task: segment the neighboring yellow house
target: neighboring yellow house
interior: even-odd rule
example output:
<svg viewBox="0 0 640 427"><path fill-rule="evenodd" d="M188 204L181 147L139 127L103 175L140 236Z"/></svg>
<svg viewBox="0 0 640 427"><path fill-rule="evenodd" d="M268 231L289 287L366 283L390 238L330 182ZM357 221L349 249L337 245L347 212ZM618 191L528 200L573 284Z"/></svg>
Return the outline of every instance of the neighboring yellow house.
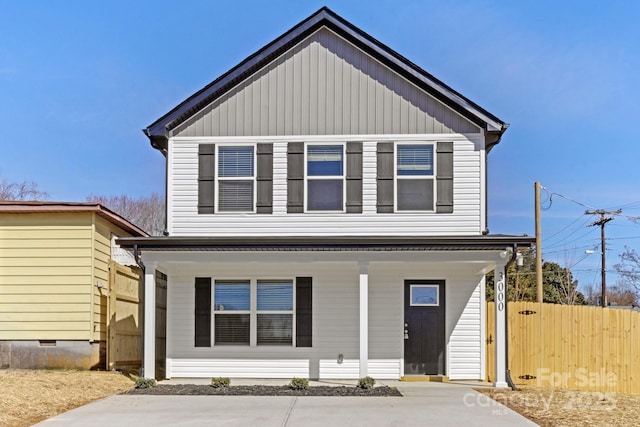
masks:
<svg viewBox="0 0 640 427"><path fill-rule="evenodd" d="M115 245L115 237L148 236L144 231L108 209L96 203L16 202L1 201L0 206L0 368L73 368L86 369L106 367L109 311L113 320L116 316L109 297L111 288L109 265L116 266L113 261L123 264L135 264L133 257ZM127 315L134 320L139 331L138 315Z"/></svg>

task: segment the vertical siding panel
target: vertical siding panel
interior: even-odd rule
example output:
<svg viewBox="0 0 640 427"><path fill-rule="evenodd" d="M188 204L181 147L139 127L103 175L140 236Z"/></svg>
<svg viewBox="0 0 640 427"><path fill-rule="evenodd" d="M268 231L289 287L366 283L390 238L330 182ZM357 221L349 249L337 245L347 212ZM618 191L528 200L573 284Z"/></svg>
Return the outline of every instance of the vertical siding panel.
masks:
<svg viewBox="0 0 640 427"><path fill-rule="evenodd" d="M302 62L300 48L296 48L294 51L293 60L293 75L292 82L293 86L292 101L293 114L292 121L293 121L291 134L296 135L301 135L302 113L303 98L302 95L302 84L303 78L301 62Z"/></svg>
<svg viewBox="0 0 640 427"><path fill-rule="evenodd" d="M376 64L369 64L372 66L371 70L373 74L373 82L375 93L372 105L370 100L369 108L375 108L375 119L373 125L375 128L375 134L384 134L384 86L377 83L380 79L382 72Z"/></svg>
<svg viewBox="0 0 640 427"><path fill-rule="evenodd" d="M220 134L220 109L218 108L212 108L212 110L210 114L211 118L211 124L210 135L215 136L221 135Z"/></svg>
<svg viewBox="0 0 640 427"><path fill-rule="evenodd" d="M260 111L261 113L261 86L259 77L256 75L252 80L253 91L251 100L252 116L251 131L251 135L261 135L261 123L262 121Z"/></svg>
<svg viewBox="0 0 640 427"><path fill-rule="evenodd" d="M361 86L361 82L366 80L360 71L362 58L358 51L353 51L353 63L349 65L349 62L345 61L345 65L349 74L349 79L350 95L347 101L350 109L349 125L350 133L359 135L361 127L359 126L361 110L359 108L362 96Z"/></svg>
<svg viewBox="0 0 640 427"><path fill-rule="evenodd" d="M402 79L402 89L400 93L401 96L400 101L400 133L406 134L410 132L409 129L409 114L410 108L408 100L409 98L409 85Z"/></svg>
<svg viewBox="0 0 640 427"><path fill-rule="evenodd" d="M310 87L309 94L309 135L317 135L319 127L318 115L319 105L319 96L318 91L320 90L319 85L319 43L316 41L311 44L309 51L309 67L310 71L309 86Z"/></svg>
<svg viewBox="0 0 640 427"><path fill-rule="evenodd" d="M336 83L335 57L331 51L335 41L333 37L327 38L325 46L328 46L328 49L323 49L322 54L325 59L324 68L326 72L325 76L326 80L324 93L326 94L324 110L325 117L324 134L329 135L334 135L336 132L336 127L334 117L334 111L336 103L336 97L335 93Z"/></svg>
<svg viewBox="0 0 640 427"><path fill-rule="evenodd" d="M292 54L290 51L285 57L285 61L282 65L285 75L284 86L284 121L283 134L289 135L293 134L294 108L294 96L293 92L294 86L294 63Z"/></svg>
<svg viewBox="0 0 640 427"><path fill-rule="evenodd" d="M259 83L257 83L260 88L260 126L259 135L269 135L269 82L268 71L262 70L260 74Z"/></svg>
<svg viewBox="0 0 640 427"><path fill-rule="evenodd" d="M203 115L203 131L201 135L198 136L200 136L211 135L213 130L212 123L213 117L213 113L214 112L210 111Z"/></svg>
<svg viewBox="0 0 640 427"><path fill-rule="evenodd" d="M319 111L319 133L324 134L334 134L333 123L333 115L328 105L333 105L333 97L334 81L333 76L334 72L333 67L333 57L326 48L320 50L320 58L319 91L320 98ZM323 37L323 46L327 46L329 37Z"/></svg>
<svg viewBox="0 0 640 427"><path fill-rule="evenodd" d="M412 103L409 103L408 110L407 115L408 113L408 130L407 128L408 133L418 133L417 125L419 116L419 111L416 105ZM413 100L417 99L417 90L414 86L410 86L409 89L410 94L409 99Z"/></svg>
<svg viewBox="0 0 640 427"><path fill-rule="evenodd" d="M226 95L219 105L220 114L220 118L219 135L229 135L228 130L228 110L229 106L228 102L223 102L227 99Z"/></svg>
<svg viewBox="0 0 640 427"><path fill-rule="evenodd" d="M286 101L285 97L286 93L286 69L284 60L282 58L277 61L277 65L276 72L277 70L276 97L276 109L277 113L276 122L276 135L285 135L285 124L286 120L285 105Z"/></svg>
<svg viewBox="0 0 640 427"><path fill-rule="evenodd" d="M348 101L350 93L349 87L350 77L344 59L344 47L342 42L336 39L334 54L335 68L335 107L334 112L335 134L348 134L350 130L349 120L350 112Z"/></svg>
<svg viewBox="0 0 640 427"><path fill-rule="evenodd" d="M402 106L401 97L401 93L394 93L393 91L389 90L390 99L392 112L391 117L391 133L397 134L401 133L401 110ZM392 73L390 72L388 73L391 77L392 87L398 87L401 91L402 86L397 84L401 79Z"/></svg>
<svg viewBox="0 0 640 427"><path fill-rule="evenodd" d="M312 101L310 98L310 91L311 87L310 78L310 46L305 47L307 48L302 49L299 55L301 64L300 83L300 108L299 108L301 116L300 130L300 134L311 134L310 129L310 105Z"/></svg>
<svg viewBox="0 0 640 427"><path fill-rule="evenodd" d="M277 135L277 124L276 120L277 116L277 69L271 69L268 73L268 109L269 135Z"/></svg>
<svg viewBox="0 0 640 427"><path fill-rule="evenodd" d="M237 124L236 128L241 132L240 135L252 135L253 129L253 123L257 121L253 118L253 107L255 103L253 98L254 86L253 84L249 84L244 91L239 93L239 97L242 99L241 122Z"/></svg>

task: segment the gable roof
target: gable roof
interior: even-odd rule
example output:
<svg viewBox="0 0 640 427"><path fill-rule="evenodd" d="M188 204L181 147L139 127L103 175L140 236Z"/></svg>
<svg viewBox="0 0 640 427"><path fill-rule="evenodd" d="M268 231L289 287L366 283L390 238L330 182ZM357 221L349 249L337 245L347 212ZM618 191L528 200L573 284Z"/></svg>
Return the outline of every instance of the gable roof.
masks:
<svg viewBox="0 0 640 427"><path fill-rule="evenodd" d="M323 26L328 28L443 103L485 130L487 134L487 150L497 143L509 125L448 86L407 59L345 20L326 7L324 7L291 29L191 96L143 130L150 140L153 147L166 154L169 132L239 83L303 40Z"/></svg>
<svg viewBox="0 0 640 427"><path fill-rule="evenodd" d="M0 201L0 214L52 213L90 213L94 212L99 216L111 223L126 231L135 237L147 237L150 235L143 230L109 209L97 203L89 202L60 202L38 201Z"/></svg>

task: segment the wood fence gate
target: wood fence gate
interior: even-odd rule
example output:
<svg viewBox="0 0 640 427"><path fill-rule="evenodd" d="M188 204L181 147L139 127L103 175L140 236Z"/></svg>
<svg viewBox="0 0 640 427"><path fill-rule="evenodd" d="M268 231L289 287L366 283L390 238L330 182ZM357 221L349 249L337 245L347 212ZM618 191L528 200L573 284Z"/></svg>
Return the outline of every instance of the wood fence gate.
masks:
<svg viewBox="0 0 640 427"><path fill-rule="evenodd" d="M573 306L527 302L509 302L508 307L508 345L509 351L508 366L514 383L578 390L640 394L640 312L631 310L585 306ZM495 380L495 313L494 302L487 303L486 360L487 380Z"/></svg>
<svg viewBox="0 0 640 427"><path fill-rule="evenodd" d="M117 369L137 373L142 361L141 305L140 296L140 291L142 280L142 276L140 268L125 267L110 260L109 268L110 272L107 328L108 332L107 353L107 363L108 369Z"/></svg>

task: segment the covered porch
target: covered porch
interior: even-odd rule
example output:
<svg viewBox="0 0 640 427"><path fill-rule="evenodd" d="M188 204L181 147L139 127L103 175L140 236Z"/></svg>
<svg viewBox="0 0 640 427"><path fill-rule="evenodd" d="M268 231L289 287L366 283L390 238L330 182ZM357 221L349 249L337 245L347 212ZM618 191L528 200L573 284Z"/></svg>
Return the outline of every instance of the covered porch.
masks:
<svg viewBox="0 0 640 427"><path fill-rule="evenodd" d="M145 267L144 376L155 377L157 364L166 364L166 377L201 377L290 378L294 376L319 379L373 377L377 379L397 379L406 375L438 375L454 380L483 380L485 376L485 274L495 269L496 275L496 386L506 387L505 326L504 306L506 266L519 246L530 246L531 238L480 236L476 238L339 238L237 239L181 238L122 239L121 244L134 248ZM290 339L275 344L260 340L267 312L261 311L256 301L261 283L270 283L275 280L290 284L292 309L278 312L286 321L285 333ZM222 299L223 284L245 281L251 295L248 310L236 311L247 319L247 337L244 343L225 343L218 336L224 317L236 312L221 309L215 298ZM156 331L163 319L156 319L156 290L158 277L167 277L166 347L159 349ZM204 319L198 308L209 307L204 313L208 342L198 344L197 318ZM301 304L299 282L302 277L308 282L310 297L308 313ZM302 343L300 329L309 329L309 343ZM209 292L197 294L197 282L209 287ZM299 323L306 315L310 324Z"/></svg>

